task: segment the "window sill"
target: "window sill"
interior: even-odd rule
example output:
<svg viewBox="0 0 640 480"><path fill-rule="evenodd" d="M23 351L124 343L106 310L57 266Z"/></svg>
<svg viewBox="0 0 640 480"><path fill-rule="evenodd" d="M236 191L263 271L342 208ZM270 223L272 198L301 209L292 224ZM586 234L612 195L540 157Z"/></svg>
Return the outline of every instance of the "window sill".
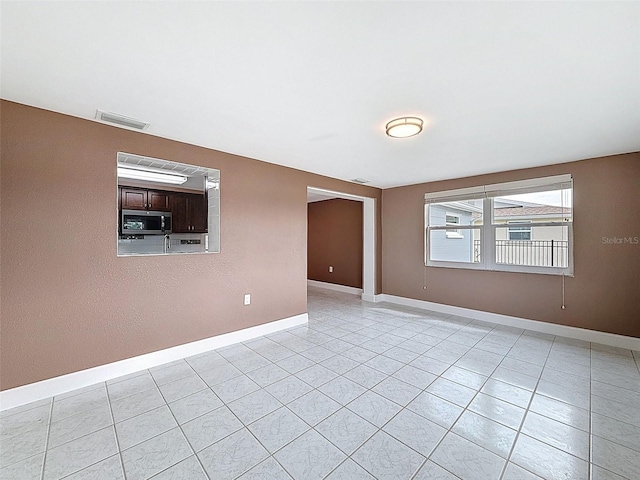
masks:
<svg viewBox="0 0 640 480"><path fill-rule="evenodd" d="M438 262L436 263L430 262L425 266L429 267L442 268L448 268L481 271L494 272L537 274L559 276L574 277L574 274L572 270L565 269L558 267L533 267L523 268L522 266L512 265L506 265L493 268L487 268L480 264L449 262Z"/></svg>

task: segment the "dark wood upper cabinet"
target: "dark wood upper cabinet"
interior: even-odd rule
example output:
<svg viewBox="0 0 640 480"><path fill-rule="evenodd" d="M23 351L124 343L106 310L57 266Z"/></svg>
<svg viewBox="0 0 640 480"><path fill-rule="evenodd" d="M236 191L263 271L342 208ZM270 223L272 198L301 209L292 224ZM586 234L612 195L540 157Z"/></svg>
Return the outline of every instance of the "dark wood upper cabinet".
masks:
<svg viewBox="0 0 640 480"><path fill-rule="evenodd" d="M121 187L121 209L138 210L171 211L171 201L170 203L171 192L167 192L130 187Z"/></svg>
<svg viewBox="0 0 640 480"><path fill-rule="evenodd" d="M171 211L171 201L170 203L171 194L167 192L148 190L147 195L147 200L148 210L161 211Z"/></svg>
<svg viewBox="0 0 640 480"><path fill-rule="evenodd" d="M172 231L175 233L207 233L208 217L208 211L205 194L181 194L175 193L171 198L172 224Z"/></svg>
<svg viewBox="0 0 640 480"><path fill-rule="evenodd" d="M187 199L186 195L178 194L173 194L171 197L172 226L172 233L187 233L189 230L187 203Z"/></svg>
<svg viewBox="0 0 640 480"><path fill-rule="evenodd" d="M154 190L131 187L120 187L120 208L124 210L137 210L170 211L172 215L172 233L207 233L208 223L208 207L206 194L195 194Z"/></svg>
<svg viewBox="0 0 640 480"><path fill-rule="evenodd" d="M146 210L147 202L147 190L131 188L121 187L121 209L140 210Z"/></svg>
<svg viewBox="0 0 640 480"><path fill-rule="evenodd" d="M197 195L189 195L189 206L190 220L192 228L192 232L205 233L207 232L208 222L208 209L206 195L195 194Z"/></svg>

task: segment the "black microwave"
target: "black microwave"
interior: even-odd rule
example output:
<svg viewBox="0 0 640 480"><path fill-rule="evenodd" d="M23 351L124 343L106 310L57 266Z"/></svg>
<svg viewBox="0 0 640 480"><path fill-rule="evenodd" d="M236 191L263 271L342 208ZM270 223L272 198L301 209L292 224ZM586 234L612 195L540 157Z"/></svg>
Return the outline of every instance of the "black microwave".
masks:
<svg viewBox="0 0 640 480"><path fill-rule="evenodd" d="M137 210L125 210L123 209L121 213L121 235L133 235L137 234L146 235L163 235L172 233L172 218L170 212L149 211Z"/></svg>

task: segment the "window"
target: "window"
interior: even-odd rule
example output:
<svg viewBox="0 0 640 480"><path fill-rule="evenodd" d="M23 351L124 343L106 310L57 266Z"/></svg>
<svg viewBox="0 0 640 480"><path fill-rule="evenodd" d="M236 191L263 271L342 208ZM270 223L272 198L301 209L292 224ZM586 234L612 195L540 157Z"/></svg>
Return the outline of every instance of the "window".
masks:
<svg viewBox="0 0 640 480"><path fill-rule="evenodd" d="M447 213L445 217L445 222L447 226L458 226L460 223L460 216L455 214ZM446 238L460 239L464 238L458 229L446 229Z"/></svg>
<svg viewBox="0 0 640 480"><path fill-rule="evenodd" d="M425 265L435 266L535 273L572 274L573 269L572 254L572 179L570 175L559 176L475 187L449 191L429 193L425 194ZM447 241L454 238L458 240L452 242Z"/></svg>
<svg viewBox="0 0 640 480"><path fill-rule="evenodd" d="M458 201L453 199L449 201L432 203L429 209L429 216L428 223L434 227L429 231L430 238L429 243L432 247L432 258L436 261L462 263L479 263L479 252L474 250L474 245L478 246L480 242L482 219L482 201L473 199ZM455 225L455 229L450 228Z"/></svg>
<svg viewBox="0 0 640 480"><path fill-rule="evenodd" d="M514 240L519 241L517 240L530 241L531 239L531 227L523 225L518 225L516 226L509 226L508 232L509 240ZM527 223L532 223L529 221L523 221ZM510 224L515 222L509 221Z"/></svg>

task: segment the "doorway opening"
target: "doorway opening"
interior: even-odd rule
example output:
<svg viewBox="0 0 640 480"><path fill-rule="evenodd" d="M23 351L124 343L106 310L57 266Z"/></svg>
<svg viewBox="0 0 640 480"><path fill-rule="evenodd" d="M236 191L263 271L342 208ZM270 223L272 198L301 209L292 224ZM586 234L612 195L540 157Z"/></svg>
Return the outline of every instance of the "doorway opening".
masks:
<svg viewBox="0 0 640 480"><path fill-rule="evenodd" d="M318 208L321 204L315 205L311 204L333 200L337 201L344 200L350 201L344 203L345 211L337 221L345 222L353 219L361 230L361 235L357 236L352 227L348 229L350 247L344 247L357 254L361 257L348 259L348 252L342 252L336 256L335 262L330 258L326 248L321 248L322 252L307 252L308 273L323 280L308 279L308 284L341 291L360 294L363 300L373 302L375 298L375 199L312 187L308 187L307 194L308 212L324 211L324 217L330 209ZM313 235L325 226L308 217L309 235ZM318 245L318 239L322 245L331 233L328 230L322 239L314 238L308 238L308 245ZM353 281L359 282L361 288L342 285L338 282L354 284ZM361 245L353 246L354 238L360 238ZM360 268L361 272L353 272L355 264ZM361 214L354 213L354 209L359 209ZM321 215L318 222L325 222ZM354 206L353 202L358 202L360 206ZM331 278L340 279L337 283ZM347 268L351 272L343 272ZM336 204L332 208L339 208ZM309 222L316 222L312 226Z"/></svg>

